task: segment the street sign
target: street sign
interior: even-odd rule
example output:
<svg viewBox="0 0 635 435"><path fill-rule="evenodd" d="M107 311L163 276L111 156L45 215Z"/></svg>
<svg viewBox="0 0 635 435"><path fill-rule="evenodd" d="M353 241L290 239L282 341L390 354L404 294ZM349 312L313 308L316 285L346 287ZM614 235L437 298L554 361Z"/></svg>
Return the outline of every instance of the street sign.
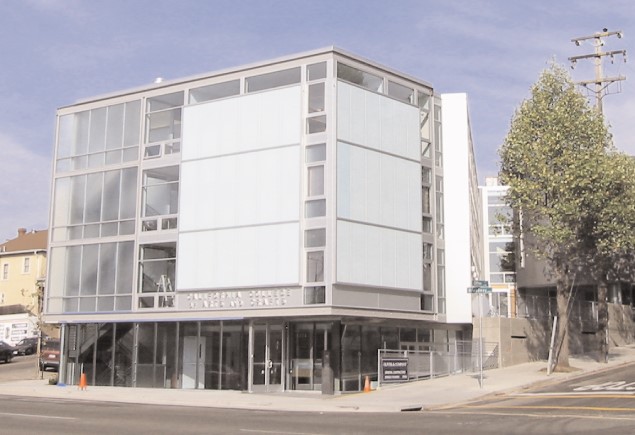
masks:
<svg viewBox="0 0 635 435"><path fill-rule="evenodd" d="M408 358L381 358L381 383L398 382L404 382L408 381Z"/></svg>
<svg viewBox="0 0 635 435"><path fill-rule="evenodd" d="M479 286L471 286L473 287L468 287L467 293L491 293L492 291L492 287L486 286L481 287Z"/></svg>
<svg viewBox="0 0 635 435"><path fill-rule="evenodd" d="M475 287L487 287L489 286L489 282L486 280L473 280L472 282L472 286Z"/></svg>

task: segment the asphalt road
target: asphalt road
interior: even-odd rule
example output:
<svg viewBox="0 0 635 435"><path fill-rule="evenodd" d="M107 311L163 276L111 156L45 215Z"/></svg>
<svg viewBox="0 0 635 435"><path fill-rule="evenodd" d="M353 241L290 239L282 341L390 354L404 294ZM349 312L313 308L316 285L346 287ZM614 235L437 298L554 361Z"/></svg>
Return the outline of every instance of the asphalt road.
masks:
<svg viewBox="0 0 635 435"><path fill-rule="evenodd" d="M157 406L3 396L0 383L0 433L95 434L269 434L294 435L369 434L476 434L635 434L635 364L571 381L508 395L502 395L452 408L432 411L376 414L362 413L302 413L168 406Z"/></svg>
<svg viewBox="0 0 635 435"><path fill-rule="evenodd" d="M451 415L458 419L467 416L474 418L481 418L485 416L503 421L514 421L518 423L506 433L547 434L560 434L564 433L587 434L603 433L608 434L635 434L635 363L600 373L592 374L569 381L549 385L513 394L496 396L481 401L433 412L437 414Z"/></svg>

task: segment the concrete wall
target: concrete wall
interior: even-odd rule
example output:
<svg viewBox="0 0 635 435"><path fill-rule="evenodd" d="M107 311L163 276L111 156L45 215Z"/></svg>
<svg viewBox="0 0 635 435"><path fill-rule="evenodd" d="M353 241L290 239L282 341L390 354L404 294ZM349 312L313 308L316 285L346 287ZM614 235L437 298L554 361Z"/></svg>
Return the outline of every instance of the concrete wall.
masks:
<svg viewBox="0 0 635 435"><path fill-rule="evenodd" d="M494 342L499 344L500 366L503 367L533 361L547 359L551 337L552 325L551 319L508 318L498 317L487 317L482 319L482 326L485 342ZM610 347L617 347L635 343L635 323L633 317L633 310L630 306L614 304L609 304L609 311ZM573 318L569 326L570 354L588 354L592 356L598 350L598 342L601 338L597 333L597 328L592 329ZM479 326L479 318L474 318L474 338L478 339L480 335Z"/></svg>

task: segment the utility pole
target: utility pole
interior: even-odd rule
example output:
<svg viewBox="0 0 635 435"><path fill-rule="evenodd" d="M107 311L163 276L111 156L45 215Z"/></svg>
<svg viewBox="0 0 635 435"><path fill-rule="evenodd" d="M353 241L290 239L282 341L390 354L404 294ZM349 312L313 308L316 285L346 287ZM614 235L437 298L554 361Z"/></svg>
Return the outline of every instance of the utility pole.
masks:
<svg viewBox="0 0 635 435"><path fill-rule="evenodd" d="M603 58L609 56L612 64L614 61L615 56L622 56L624 62L626 62L626 50L601 51L605 43L603 38L612 36L623 37L623 31L609 31L605 27L602 32L597 32L592 35L575 38L571 40L576 46L580 46L584 41L591 40L594 47L594 53L570 57L568 59L571 63L571 69L575 68L576 62L579 60L593 59L595 68L595 78L592 80L580 81L575 83L582 86L595 96L596 102L596 109L603 114L602 98L609 93L608 89L611 84L626 80L625 76L620 75L612 77L603 77L602 62ZM621 88L616 91L620 92Z"/></svg>

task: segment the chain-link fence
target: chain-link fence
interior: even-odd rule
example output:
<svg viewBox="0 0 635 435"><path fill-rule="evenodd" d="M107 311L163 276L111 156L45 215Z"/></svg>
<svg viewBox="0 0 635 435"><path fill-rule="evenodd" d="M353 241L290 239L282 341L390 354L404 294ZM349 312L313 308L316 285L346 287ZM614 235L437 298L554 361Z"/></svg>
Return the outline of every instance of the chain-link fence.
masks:
<svg viewBox="0 0 635 435"><path fill-rule="evenodd" d="M430 347L437 350L400 350L378 349L378 384L399 383L425 379L462 373L479 372L481 367L485 370L499 367L499 348L496 342L483 342L481 354L479 339L472 341L456 341L442 347L431 343Z"/></svg>

